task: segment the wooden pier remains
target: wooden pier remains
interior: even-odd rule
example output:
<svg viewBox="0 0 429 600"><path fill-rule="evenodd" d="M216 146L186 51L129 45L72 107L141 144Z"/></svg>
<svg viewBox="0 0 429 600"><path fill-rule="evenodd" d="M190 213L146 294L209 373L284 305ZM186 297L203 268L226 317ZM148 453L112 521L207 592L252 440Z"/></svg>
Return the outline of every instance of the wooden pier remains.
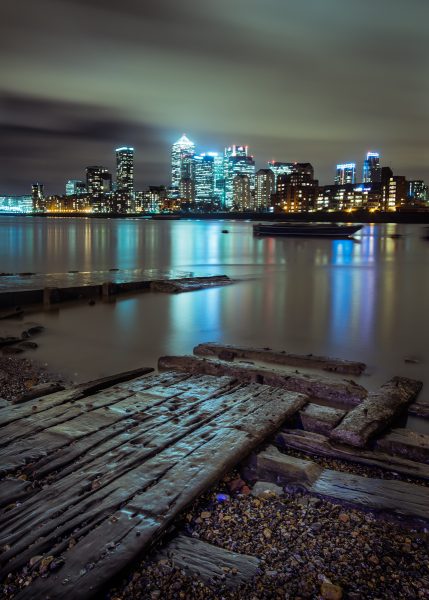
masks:
<svg viewBox="0 0 429 600"><path fill-rule="evenodd" d="M160 374L144 368L30 399L0 409L0 579L29 567L43 574L17 593L18 600L74 600L98 597L115 578L152 548L178 516L195 499L236 465L250 484L257 479L304 489L310 494L402 520L405 525L429 526L429 488L406 481L361 476L318 465L317 456L341 459L428 481L427 436L423 437L421 454L415 454L415 437L390 429L394 415L407 410L421 386L410 380L385 384L375 396L356 383L317 373L303 375L288 367L251 365L217 358L181 357L163 357L159 360ZM231 589L255 575L258 559L225 551L181 537L166 547L178 563L208 579L218 570L217 561L237 565L240 576L230 582ZM361 447L338 442L332 434L344 423L362 424L376 404L383 409L376 411L376 423ZM314 460L295 457L290 449L314 456ZM367 413L358 407L369 407Z"/></svg>

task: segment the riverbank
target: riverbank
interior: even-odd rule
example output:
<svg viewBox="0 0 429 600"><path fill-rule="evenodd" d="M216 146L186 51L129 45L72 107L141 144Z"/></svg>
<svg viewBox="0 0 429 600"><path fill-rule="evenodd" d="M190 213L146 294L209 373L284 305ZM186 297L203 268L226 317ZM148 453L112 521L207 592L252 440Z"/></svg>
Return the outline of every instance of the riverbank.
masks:
<svg viewBox="0 0 429 600"><path fill-rule="evenodd" d="M429 210L404 210L392 212L385 212L381 211L371 212L363 210L326 212L322 211L306 213L236 212L188 212L157 214L151 213L78 213L60 213L27 213L21 215L1 213L6 216L33 217L56 218L60 217L64 218L117 219L145 219L159 221L184 220L205 220L270 221L316 222L327 223L333 222L360 223L384 223L429 224Z"/></svg>

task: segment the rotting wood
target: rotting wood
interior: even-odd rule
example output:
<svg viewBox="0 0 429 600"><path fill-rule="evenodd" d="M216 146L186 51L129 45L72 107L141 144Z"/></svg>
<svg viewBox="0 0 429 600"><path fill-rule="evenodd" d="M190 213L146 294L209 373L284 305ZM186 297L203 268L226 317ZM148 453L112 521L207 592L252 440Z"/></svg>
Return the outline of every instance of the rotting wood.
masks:
<svg viewBox="0 0 429 600"><path fill-rule="evenodd" d="M403 475L422 479L429 480L429 466L421 463L390 455L386 453L374 450L366 450L334 443L327 437L320 434L298 430L283 430L276 435L275 440L276 445L282 448L289 448L311 454L368 466L378 468Z"/></svg>
<svg viewBox="0 0 429 600"><path fill-rule="evenodd" d="M208 288L228 285L232 283L232 281L227 275L219 275L219 276L191 278L183 279L176 279L152 281L149 288L154 292L171 293L189 292Z"/></svg>
<svg viewBox="0 0 429 600"><path fill-rule="evenodd" d="M369 394L366 400L351 410L344 418L338 426L331 431L330 437L336 441L358 447L363 447L377 434L384 430L392 423L393 419L405 411L410 403L415 399L422 387L422 382L402 377L394 377L375 392Z"/></svg>
<svg viewBox="0 0 429 600"><path fill-rule="evenodd" d="M429 402L413 402L409 405L408 410L408 414L412 416L421 417L419 418L429 419Z"/></svg>
<svg viewBox="0 0 429 600"><path fill-rule="evenodd" d="M367 395L367 390L353 381L339 380L323 375L314 375L299 373L291 369L278 369L227 362L215 359L206 359L193 356L164 356L159 359L158 366L159 370L176 370L184 372L218 375L229 375L235 377L241 381L263 383L268 385L306 394L312 397L355 405L362 401Z"/></svg>
<svg viewBox="0 0 429 600"><path fill-rule="evenodd" d="M22 394L14 399L11 404L18 404L44 396L53 393L64 390L66 388L61 383L55 382L48 382L34 385L33 387L27 390Z"/></svg>
<svg viewBox="0 0 429 600"><path fill-rule="evenodd" d="M404 457L411 460L420 461L424 463L429 463L429 436L425 434L402 428L397 428L390 431L384 436L378 439L375 444L377 448L384 452L398 456Z"/></svg>
<svg viewBox="0 0 429 600"><path fill-rule="evenodd" d="M152 368L146 367L124 372L92 381L83 383L77 385L59 392L54 393L14 406L10 406L0 410L0 427L4 426L15 421L31 415L38 414L55 406L83 398L101 390L128 380L148 375L155 370Z"/></svg>
<svg viewBox="0 0 429 600"><path fill-rule="evenodd" d="M277 351L267 348L259 348L243 347L232 345L224 345L213 342L208 342L197 345L193 351L196 356L215 357L225 360L247 359L280 365L285 365L308 368L320 369L331 372L359 375L366 369L365 363L314 355L312 354L302 355L281 351Z"/></svg>
<svg viewBox="0 0 429 600"><path fill-rule="evenodd" d="M207 585L211 585L220 583L228 589L234 589L247 582L251 581L258 571L260 560L253 556L240 554L223 549L201 540L189 537L182 534L172 540L156 554L155 560L169 560L176 567L184 570L192 576L196 576Z"/></svg>
<svg viewBox="0 0 429 600"><path fill-rule="evenodd" d="M253 457L252 470L254 477L294 486L305 489L310 493L351 506L382 512L386 516L404 518L407 523L425 525L429 522L429 488L414 484L396 480L380 479L361 476L328 469L324 469L312 461L295 458L281 453L274 447L270 446L258 455Z"/></svg>
<svg viewBox="0 0 429 600"><path fill-rule="evenodd" d="M347 411L343 410L311 403L309 403L299 414L300 419L304 430L317 433L328 434L334 427L338 425L345 415Z"/></svg>
<svg viewBox="0 0 429 600"><path fill-rule="evenodd" d="M90 443L88 450L82 447L77 461L62 466L45 488L24 499L20 505L7 511L1 521L1 544L11 546L0 557L3 573L15 571L23 566L36 554L64 556L65 565L46 579L40 578L17 595L23 598L70 598L95 596L110 579L152 544L180 511L199 494L243 458L309 400L302 395L255 384L237 386L212 398L207 398L207 377L187 377L187 386L198 380L201 397L191 387L182 390L183 398L166 398L163 393L147 395L146 404L152 403L152 408L142 407L131 431L119 433L117 443L106 449ZM63 435L71 441L82 432L84 441L91 433L62 424L51 428L52 435ZM127 417L127 400L99 410ZM81 423L84 428L91 425L89 420ZM129 396L129 409L133 404L133 396ZM112 444L113 436L106 441ZM49 461L49 455L42 460Z"/></svg>

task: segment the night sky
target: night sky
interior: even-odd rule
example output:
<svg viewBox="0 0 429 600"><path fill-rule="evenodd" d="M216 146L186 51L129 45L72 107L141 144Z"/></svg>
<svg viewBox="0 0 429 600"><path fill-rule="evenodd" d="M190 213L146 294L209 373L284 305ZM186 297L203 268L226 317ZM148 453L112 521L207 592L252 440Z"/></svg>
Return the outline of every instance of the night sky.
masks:
<svg viewBox="0 0 429 600"><path fill-rule="evenodd" d="M114 147L132 144L136 150L136 188L169 182L170 145L184 132L203 150L220 150L232 143L248 144L260 167L269 159L313 162L320 183L331 183L336 162L356 161L360 172L363 155L369 150L381 151L383 164L389 164L397 174L429 180L429 0L4 0L0 6L1 124L0 151L0 193L28 193L32 181L43 181L47 193L62 193L68 178L83 178L85 165L100 164L114 170Z"/></svg>

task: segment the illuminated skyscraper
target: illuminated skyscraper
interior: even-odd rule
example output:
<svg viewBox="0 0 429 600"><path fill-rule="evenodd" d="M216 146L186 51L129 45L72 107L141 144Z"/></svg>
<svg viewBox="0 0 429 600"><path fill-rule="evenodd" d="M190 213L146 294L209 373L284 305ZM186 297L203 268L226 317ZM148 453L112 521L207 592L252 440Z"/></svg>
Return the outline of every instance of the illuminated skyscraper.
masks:
<svg viewBox="0 0 429 600"><path fill-rule="evenodd" d="M294 164L296 163L285 162L273 161L269 161L268 164L269 169L273 172L275 177L274 186L276 186L277 182L277 177L284 174L289 175L294 171Z"/></svg>
<svg viewBox="0 0 429 600"><path fill-rule="evenodd" d="M414 180L408 182L408 196L411 200L424 202L428 200L428 187L423 180Z"/></svg>
<svg viewBox="0 0 429 600"><path fill-rule="evenodd" d="M342 185L350 183L353 184L356 182L356 163L346 163L344 164L338 164L336 168L336 172L335 183L338 185Z"/></svg>
<svg viewBox="0 0 429 600"><path fill-rule="evenodd" d="M116 158L117 166L116 183L117 181L116 190L119 192L124 192L132 194L134 190L134 149L129 147L116 148Z"/></svg>
<svg viewBox="0 0 429 600"><path fill-rule="evenodd" d="M365 159L363 169L363 183L376 183L381 182L381 174L380 157L379 153L373 152L368 152Z"/></svg>
<svg viewBox="0 0 429 600"><path fill-rule="evenodd" d="M86 186L84 181L78 180L68 180L65 187L66 193L67 196L74 195L78 195L85 194L86 192Z"/></svg>
<svg viewBox="0 0 429 600"><path fill-rule="evenodd" d="M259 169L256 175L255 198L256 209L266 209L271 206L272 200L272 195L275 191L275 175L271 169Z"/></svg>
<svg viewBox="0 0 429 600"><path fill-rule="evenodd" d="M253 191L255 187L255 164L253 156L248 155L248 146L241 146L235 145L225 149L224 160L225 186L225 204L227 208L231 207L233 203L233 182L236 175L247 175L249 179L250 190Z"/></svg>
<svg viewBox="0 0 429 600"><path fill-rule="evenodd" d="M112 177L108 170L101 166L90 166L86 168L86 180L87 184L86 187L89 194L97 196L97 195L110 192L112 189Z"/></svg>
<svg viewBox="0 0 429 600"><path fill-rule="evenodd" d="M178 196L180 187L180 180L183 178L187 178L192 177L191 168L190 164L195 153L195 144L187 138L187 137L184 133L181 138L172 145L171 156L171 180L172 194Z"/></svg>
<svg viewBox="0 0 429 600"><path fill-rule="evenodd" d="M213 153L194 155L194 172L195 194L195 202L209 202L213 200L215 191L215 166Z"/></svg>

